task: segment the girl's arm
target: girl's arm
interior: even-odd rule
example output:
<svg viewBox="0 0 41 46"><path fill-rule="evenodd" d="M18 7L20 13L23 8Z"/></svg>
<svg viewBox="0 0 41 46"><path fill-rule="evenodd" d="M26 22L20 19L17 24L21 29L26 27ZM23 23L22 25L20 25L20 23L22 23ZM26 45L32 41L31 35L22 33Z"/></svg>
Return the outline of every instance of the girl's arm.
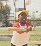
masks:
<svg viewBox="0 0 41 46"><path fill-rule="evenodd" d="M12 27L8 27L8 31L17 31L19 33L29 32L29 31L33 29L31 27L27 28L22 28Z"/></svg>
<svg viewBox="0 0 41 46"><path fill-rule="evenodd" d="M24 31L24 29L22 28L10 27L8 27L8 31Z"/></svg>

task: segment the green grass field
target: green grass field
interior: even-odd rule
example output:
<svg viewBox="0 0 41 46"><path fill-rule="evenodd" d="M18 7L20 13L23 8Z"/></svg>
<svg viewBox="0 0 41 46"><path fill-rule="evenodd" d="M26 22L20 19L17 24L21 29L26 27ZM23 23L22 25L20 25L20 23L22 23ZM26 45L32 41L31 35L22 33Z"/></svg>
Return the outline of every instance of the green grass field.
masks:
<svg viewBox="0 0 41 46"><path fill-rule="evenodd" d="M10 46L10 41L0 41L0 45L3 46ZM35 43L29 43L28 46L35 46Z"/></svg>
<svg viewBox="0 0 41 46"><path fill-rule="evenodd" d="M12 31L2 30L0 30L0 34L12 34Z"/></svg>
<svg viewBox="0 0 41 46"><path fill-rule="evenodd" d="M0 46L10 46L10 41L0 41Z"/></svg>
<svg viewBox="0 0 41 46"><path fill-rule="evenodd" d="M0 41L0 46L10 46L10 41ZM36 46L35 43L28 43L28 46Z"/></svg>
<svg viewBox="0 0 41 46"><path fill-rule="evenodd" d="M10 41L0 41L0 46L10 46ZM41 41L41 36L30 36L30 40L32 40ZM0 34L12 34L12 31L2 30L4 31L0 30ZM40 33L41 35L41 28L36 28L35 31L30 32L32 33L39 34ZM28 46L36 46L35 43L28 43Z"/></svg>

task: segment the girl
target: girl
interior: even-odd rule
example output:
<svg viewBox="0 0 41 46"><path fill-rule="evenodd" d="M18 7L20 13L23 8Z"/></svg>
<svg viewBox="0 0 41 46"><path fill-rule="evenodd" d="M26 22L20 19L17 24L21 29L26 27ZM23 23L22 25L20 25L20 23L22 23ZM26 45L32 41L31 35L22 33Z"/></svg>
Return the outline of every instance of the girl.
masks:
<svg viewBox="0 0 41 46"><path fill-rule="evenodd" d="M8 29L9 31L13 31L13 35L11 41L11 46L27 46L27 43L29 39L29 31L33 30L32 29L32 25L31 22L27 22L27 19L28 11L24 10L20 11L19 10L18 17L18 22L15 22L13 25L13 27L9 27ZM14 32L14 30L15 30L15 31Z"/></svg>

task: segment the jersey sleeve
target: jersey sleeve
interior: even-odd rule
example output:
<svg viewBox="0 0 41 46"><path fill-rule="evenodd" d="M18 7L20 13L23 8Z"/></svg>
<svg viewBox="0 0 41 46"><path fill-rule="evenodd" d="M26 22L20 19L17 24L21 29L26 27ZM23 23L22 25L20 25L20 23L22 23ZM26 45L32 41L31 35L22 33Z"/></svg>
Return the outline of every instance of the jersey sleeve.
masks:
<svg viewBox="0 0 41 46"><path fill-rule="evenodd" d="M34 32L34 27L31 26L33 25L31 24L33 23L29 22L28 21L27 26L32 28L32 32L33 30Z"/></svg>
<svg viewBox="0 0 41 46"><path fill-rule="evenodd" d="M13 25L13 27L15 27L19 28L19 23L17 22L16 21Z"/></svg>
<svg viewBox="0 0 41 46"><path fill-rule="evenodd" d="M31 22L27 22L27 25L28 27L33 25L32 24Z"/></svg>

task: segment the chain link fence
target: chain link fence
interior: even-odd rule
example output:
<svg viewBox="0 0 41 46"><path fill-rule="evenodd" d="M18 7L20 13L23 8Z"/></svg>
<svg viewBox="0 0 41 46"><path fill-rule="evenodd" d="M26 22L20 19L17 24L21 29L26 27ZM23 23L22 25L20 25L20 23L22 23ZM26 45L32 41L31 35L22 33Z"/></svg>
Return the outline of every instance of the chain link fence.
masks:
<svg viewBox="0 0 41 46"><path fill-rule="evenodd" d="M15 16L14 17L14 13L10 13L11 8L7 5L8 2L9 4L9 1L7 0L5 0L6 2L6 5L4 7L2 2L2 8L0 5L0 46L10 46L12 34L12 32L10 32L7 30L5 29L8 27L12 27L13 23L15 22L16 16L16 12L18 12L18 10L23 10L25 8L23 8L19 8L19 6L17 9L15 5ZM30 32L30 38L28 44L28 46L37 46L35 44L36 42L40 42L41 44L41 19L40 21L41 17L40 15L40 18L37 20L33 19L35 20L27 20L32 22L32 26L34 27L34 31ZM20 4L20 7L22 7L21 6L22 4L23 3L24 4L24 1L26 0L22 1L22 2L21 4L20 2L20 0L18 4ZM35 12L38 13L38 11ZM1 1L0 3L1 5ZM23 5L23 7L25 6ZM13 9L12 8L12 10L13 10ZM11 15L11 16L10 17L10 15ZM3 0L2 0L2 1L3 1Z"/></svg>

